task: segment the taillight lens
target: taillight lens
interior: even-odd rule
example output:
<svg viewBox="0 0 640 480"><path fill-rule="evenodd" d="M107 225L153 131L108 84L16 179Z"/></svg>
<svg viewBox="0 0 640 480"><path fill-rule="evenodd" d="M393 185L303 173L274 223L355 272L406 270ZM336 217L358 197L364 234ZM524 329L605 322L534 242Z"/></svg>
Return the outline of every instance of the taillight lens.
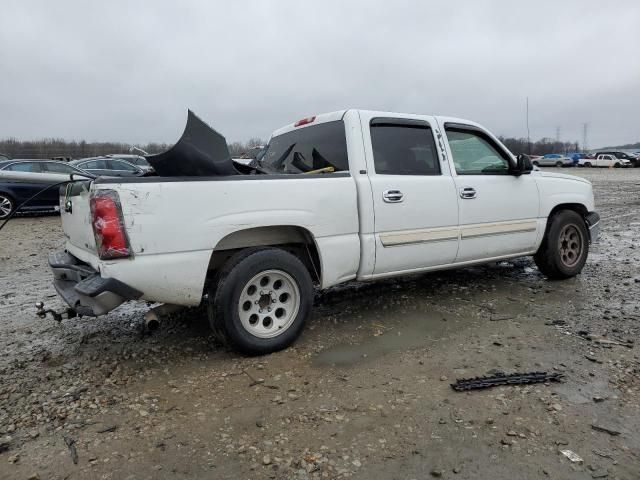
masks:
<svg viewBox="0 0 640 480"><path fill-rule="evenodd" d="M112 190L99 190L92 193L90 201L92 225L99 256L103 260L119 258L123 258L131 256L131 250L124 226L118 193Z"/></svg>

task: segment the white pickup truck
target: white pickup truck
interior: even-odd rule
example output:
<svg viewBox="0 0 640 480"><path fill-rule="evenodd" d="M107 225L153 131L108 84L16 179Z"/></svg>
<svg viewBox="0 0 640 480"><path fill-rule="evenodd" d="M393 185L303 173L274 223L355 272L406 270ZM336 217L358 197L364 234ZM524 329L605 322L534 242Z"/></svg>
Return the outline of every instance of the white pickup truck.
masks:
<svg viewBox="0 0 640 480"><path fill-rule="evenodd" d="M628 167L632 166L631 162L627 159L619 158L612 154L598 154L595 159L591 158L584 158L579 160L578 166L591 167L613 167L615 168Z"/></svg>
<svg viewBox="0 0 640 480"><path fill-rule="evenodd" d="M582 178L533 170L525 156L515 158L492 134L476 123L455 118L356 110L345 110L306 118L274 132L261 158L248 166L232 164L222 136L205 148L180 149L208 128L204 123L187 128L174 150L148 159L159 177L106 178L74 183L65 188L60 202L67 250L49 255L58 293L79 315L102 316L125 301L136 299L187 306L207 303L211 326L218 337L245 354L263 354L289 346L300 334L312 307L314 288L324 289L348 280L366 281L533 255L541 273L556 280L577 275L585 264L590 242L597 240L599 225L591 184ZM219 153L195 158L208 149Z"/></svg>

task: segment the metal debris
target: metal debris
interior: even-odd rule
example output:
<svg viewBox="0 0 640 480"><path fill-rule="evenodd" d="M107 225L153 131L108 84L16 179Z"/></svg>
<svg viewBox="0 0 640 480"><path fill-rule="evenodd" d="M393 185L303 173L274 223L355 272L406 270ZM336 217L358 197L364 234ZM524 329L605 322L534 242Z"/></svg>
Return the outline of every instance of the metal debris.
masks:
<svg viewBox="0 0 640 480"><path fill-rule="evenodd" d="M612 427L608 426L601 425L595 424L591 424L591 428L596 431L598 431L610 434L610 435L615 436L620 435L622 432Z"/></svg>
<svg viewBox="0 0 640 480"><path fill-rule="evenodd" d="M76 444L76 440L72 438L67 436L63 436L64 441L68 448L72 459L73 463L77 465L78 463L78 456L75 444Z"/></svg>
<svg viewBox="0 0 640 480"><path fill-rule="evenodd" d="M563 378L563 374L559 373L537 372L530 373L496 374L491 376L479 377L464 379L459 379L450 386L457 391L464 391L489 388L496 386L509 385L518 385L536 383L540 383L550 381L559 381Z"/></svg>
<svg viewBox="0 0 640 480"><path fill-rule="evenodd" d="M560 454L561 453L568 458L571 462L576 463L583 463L584 460L578 455L574 452L570 450L560 450Z"/></svg>

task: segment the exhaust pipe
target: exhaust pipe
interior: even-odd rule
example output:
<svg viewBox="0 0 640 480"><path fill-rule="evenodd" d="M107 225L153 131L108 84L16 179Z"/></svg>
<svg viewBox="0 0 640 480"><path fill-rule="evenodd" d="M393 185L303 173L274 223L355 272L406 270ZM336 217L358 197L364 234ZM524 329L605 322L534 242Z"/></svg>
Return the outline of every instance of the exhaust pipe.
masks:
<svg viewBox="0 0 640 480"><path fill-rule="evenodd" d="M183 306L170 304L163 304L152 308L144 314L144 318L145 326L148 331L153 331L157 330L160 326L161 321L167 317L171 314L184 308Z"/></svg>
<svg viewBox="0 0 640 480"><path fill-rule="evenodd" d="M151 310L144 315L145 328L149 331L154 331L158 329L160 325L160 320L156 313Z"/></svg>

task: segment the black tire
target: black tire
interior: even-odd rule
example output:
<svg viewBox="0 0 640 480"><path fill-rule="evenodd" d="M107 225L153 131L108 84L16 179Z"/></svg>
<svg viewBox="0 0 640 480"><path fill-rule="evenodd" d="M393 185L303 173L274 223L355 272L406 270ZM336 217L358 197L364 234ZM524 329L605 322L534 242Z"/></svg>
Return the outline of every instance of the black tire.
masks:
<svg viewBox="0 0 640 480"><path fill-rule="evenodd" d="M235 350L248 355L262 355L281 350L291 345L301 333L310 314L314 295L312 279L304 264L293 254L277 248L249 248L241 251L229 259L217 276L217 280L209 289L208 315L210 324L218 340ZM288 313L291 322L279 333L275 329L271 338L263 338L250 332L250 324L245 327L240 317L240 295L245 295L250 281L268 271L284 273L296 287L299 295L299 300L295 315ZM270 290L268 295L257 294L256 305L272 293L276 304L277 293ZM276 321L269 320L270 324L275 326ZM263 306L255 306L262 312ZM267 300L267 304L271 313L271 306ZM277 309L273 314L274 320L277 313ZM258 323L266 324L259 318Z"/></svg>
<svg viewBox="0 0 640 480"><path fill-rule="evenodd" d="M559 161L557 162L556 163L556 167L563 167L564 163L563 165L563 162Z"/></svg>
<svg viewBox="0 0 640 480"><path fill-rule="evenodd" d="M562 210L555 213L548 221L546 232L539 250L534 256L535 262L541 272L550 279L566 279L577 275L582 271L588 255L589 247L588 233L585 221L581 215L571 210Z"/></svg>
<svg viewBox="0 0 640 480"><path fill-rule="evenodd" d="M614 168L621 168L622 164L621 166L621 163L617 162L614 164Z"/></svg>
<svg viewBox="0 0 640 480"><path fill-rule="evenodd" d="M588 168L592 167L592 166L591 162L585 162L584 165L584 167L590 167Z"/></svg>
<svg viewBox="0 0 640 480"><path fill-rule="evenodd" d="M539 166L539 162L538 161L534 161L532 162L533 166Z"/></svg>
<svg viewBox="0 0 640 480"><path fill-rule="evenodd" d="M13 212L16 206L14 201L12 197L4 193L0 193L0 220L8 218Z"/></svg>

